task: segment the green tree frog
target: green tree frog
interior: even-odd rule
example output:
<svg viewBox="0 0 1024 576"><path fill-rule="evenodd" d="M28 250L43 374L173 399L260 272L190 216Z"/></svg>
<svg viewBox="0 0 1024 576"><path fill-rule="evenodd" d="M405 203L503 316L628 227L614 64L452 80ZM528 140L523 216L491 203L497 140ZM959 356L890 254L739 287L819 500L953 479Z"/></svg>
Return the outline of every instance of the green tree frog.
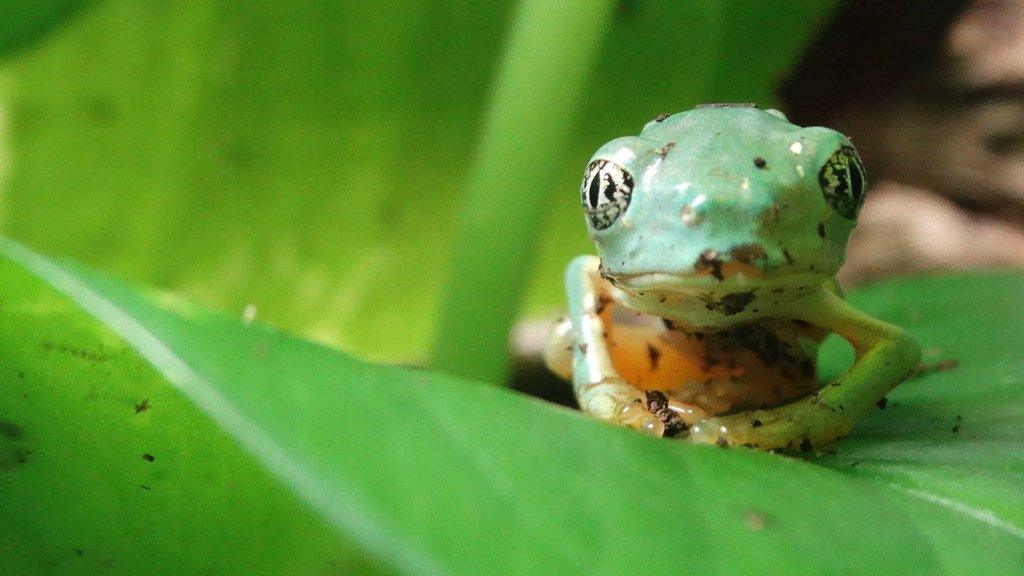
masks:
<svg viewBox="0 0 1024 576"><path fill-rule="evenodd" d="M715 104L653 119L638 135L615 139L600 148L586 167L580 194L589 232L599 255L577 257L565 273L570 315L556 326L545 349L547 366L571 382L582 411L657 436L682 436L693 442L749 446L765 449L813 449L836 441L916 368L920 353L917 344L900 329L859 312L845 302L833 277L844 261L847 239L856 222L866 186L865 170L850 140L836 130L792 125L782 113L743 104ZM832 331L849 341L857 354L853 366L836 381L821 385L816 381L815 362L819 343Z"/></svg>

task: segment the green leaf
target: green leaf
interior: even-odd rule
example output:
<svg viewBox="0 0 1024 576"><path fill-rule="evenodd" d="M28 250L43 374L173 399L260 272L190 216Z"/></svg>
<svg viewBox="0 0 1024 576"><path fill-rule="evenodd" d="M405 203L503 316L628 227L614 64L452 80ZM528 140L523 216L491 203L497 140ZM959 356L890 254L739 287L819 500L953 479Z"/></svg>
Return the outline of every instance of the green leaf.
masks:
<svg viewBox="0 0 1024 576"><path fill-rule="evenodd" d="M4 57L11 53L29 46L45 37L48 32L70 20L77 12L92 2L92 0L4 0L0 5L0 57Z"/></svg>
<svg viewBox="0 0 1024 576"><path fill-rule="evenodd" d="M184 566L231 574L243 555L271 573L285 564L296 571L329 556L331 543L352 541L377 561L408 574L505 574L750 573L883 574L1021 573L1024 538L1023 494L1024 364L1019 349L1024 323L1024 277L1006 274L908 280L884 284L851 296L858 307L908 326L934 360L954 357L960 368L926 374L891 393L889 407L872 415L835 453L810 462L743 449L726 450L651 439L512 392L425 372L369 365L267 328L208 313L74 267L52 263L8 242L0 269L0 375L3 455L22 454L0 470L0 511L20 521L0 523L0 541L16 553L0 555L0 573L54 572L54 557L71 567L97 557L111 573L172 572ZM230 436L265 466L279 485L254 468L225 436ZM319 523L280 491L286 487L327 523ZM224 564L204 565L200 556L216 547ZM832 372L842 367L841 352L827 359ZM77 312L67 299L89 312L103 327ZM134 413L142 398L150 398L150 409ZM83 538L91 548L75 554Z"/></svg>
<svg viewBox="0 0 1024 576"><path fill-rule="evenodd" d="M455 214L477 147L486 104L509 23L513 1L283 2L272 0L197 0L179 4L152 0L103 0L44 42L0 65L0 103L7 126L0 141L1 174L4 233L50 253L67 256L141 282L175 290L206 305L238 313L251 303L273 324L374 359L424 361L441 297ZM520 286L531 276L527 307L535 313L562 304L561 272L571 256L590 251L575 192L587 158L603 141L636 131L657 114L724 98L761 100L797 55L829 2L768 3L625 1L617 3L595 71L582 91L583 109L576 131L551 164L560 168L544 210L547 226L530 234L542 243L535 272L512 279ZM458 242L500 243L498 234ZM518 142L526 136L510 132L506 141Z"/></svg>
<svg viewBox="0 0 1024 576"><path fill-rule="evenodd" d="M376 574L364 556L239 447L235 440L193 405L118 332L105 326L38 278L5 257L0 261L0 484L0 574L26 576L37 574L274 574Z"/></svg>
<svg viewBox="0 0 1024 576"><path fill-rule="evenodd" d="M902 324L923 344L924 362L935 371L905 384L892 394L884 412L864 422L836 455L821 458L821 462L845 472L884 482L952 506L963 506L965 512L992 518L995 524L1005 523L1008 530L1024 537L1024 370L1024 357L1020 345L1024 338L1024 282L1018 277L1006 275L972 276L892 281L856 292L850 299L875 314Z"/></svg>

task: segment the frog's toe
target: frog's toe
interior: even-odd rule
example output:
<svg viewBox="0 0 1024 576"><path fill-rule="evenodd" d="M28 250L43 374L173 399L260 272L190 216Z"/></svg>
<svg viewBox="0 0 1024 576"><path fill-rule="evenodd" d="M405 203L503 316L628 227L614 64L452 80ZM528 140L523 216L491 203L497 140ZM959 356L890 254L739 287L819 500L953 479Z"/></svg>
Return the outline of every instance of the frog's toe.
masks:
<svg viewBox="0 0 1024 576"><path fill-rule="evenodd" d="M655 437L673 437L686 431L690 425L706 415L697 407L669 399L664 393L654 390L642 391L635 388L627 382L617 377L608 377L583 388L578 400L583 411L599 418L622 426L629 427Z"/></svg>
<svg viewBox="0 0 1024 576"><path fill-rule="evenodd" d="M710 444L724 447L749 444L749 436L745 427L739 425L728 418L718 417L709 417L701 420L691 427L687 438L690 442L701 444Z"/></svg>
<svg viewBox="0 0 1024 576"><path fill-rule="evenodd" d="M724 435L726 431L718 419L712 418L707 418L698 422L691 427L687 439L694 443L705 444L717 444L720 436Z"/></svg>
<svg viewBox="0 0 1024 576"><path fill-rule="evenodd" d="M661 419L650 412L638 398L637 400L622 407L616 417L616 421L620 424L626 426L655 437L661 437L665 434L666 428L665 424Z"/></svg>

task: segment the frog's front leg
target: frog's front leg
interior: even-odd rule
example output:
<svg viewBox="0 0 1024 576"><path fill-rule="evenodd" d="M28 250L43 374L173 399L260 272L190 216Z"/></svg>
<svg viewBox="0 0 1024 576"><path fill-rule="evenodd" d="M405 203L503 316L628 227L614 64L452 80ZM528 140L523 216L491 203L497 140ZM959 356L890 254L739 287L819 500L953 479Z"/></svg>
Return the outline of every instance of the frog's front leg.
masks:
<svg viewBox="0 0 1024 576"><path fill-rule="evenodd" d="M582 410L599 418L637 429L655 436L678 431L685 427L665 396L655 392L642 392L630 384L616 371L611 358L605 323L610 316L610 307L615 305L612 286L599 275L599 258L592 256L581 256L572 261L567 270L566 283L570 312L571 331L565 323L556 328L548 345L547 362L554 371L565 375L568 367L565 355L572 351L571 376L576 397Z"/></svg>
<svg viewBox="0 0 1024 576"><path fill-rule="evenodd" d="M829 444L849 433L857 421L870 411L882 397L907 378L918 364L920 353L919 347L902 329L870 317L856 310L831 291L823 288L818 293L796 303L786 316L831 329L852 343L856 352L856 360L847 373L822 388L813 395L777 408L750 411L722 417L707 418L691 428L690 440L723 445L748 445L766 449L798 448L808 450Z"/></svg>

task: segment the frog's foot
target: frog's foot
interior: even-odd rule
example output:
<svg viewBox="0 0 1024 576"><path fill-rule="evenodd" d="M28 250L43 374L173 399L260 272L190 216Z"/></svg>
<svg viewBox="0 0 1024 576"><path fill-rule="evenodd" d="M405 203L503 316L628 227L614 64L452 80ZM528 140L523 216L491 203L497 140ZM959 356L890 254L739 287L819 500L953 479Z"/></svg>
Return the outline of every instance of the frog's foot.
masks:
<svg viewBox="0 0 1024 576"><path fill-rule="evenodd" d="M647 391L640 391L619 378L605 378L604 380L586 387L580 400L581 408L599 418L640 431L655 437L673 437L688 430L690 426L704 418L706 414L697 407L671 400L662 392L653 390Z"/></svg>
<svg viewBox="0 0 1024 576"><path fill-rule="evenodd" d="M856 419L852 413L847 417L842 409L833 408L820 400L816 394L777 408L748 411L730 415L703 419L692 426L688 437L691 442L699 443L716 444L720 446L748 446L768 450L797 450L808 451L830 445L850 432Z"/></svg>

